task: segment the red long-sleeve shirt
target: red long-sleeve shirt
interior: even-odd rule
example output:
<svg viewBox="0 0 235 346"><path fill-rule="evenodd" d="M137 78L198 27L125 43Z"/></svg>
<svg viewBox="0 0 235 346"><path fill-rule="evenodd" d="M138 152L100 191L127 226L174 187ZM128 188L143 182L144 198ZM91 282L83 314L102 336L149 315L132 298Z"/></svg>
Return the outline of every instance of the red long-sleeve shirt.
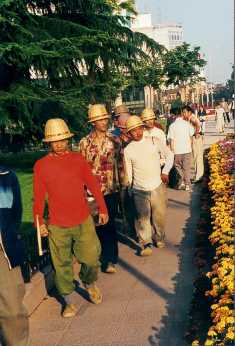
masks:
<svg viewBox="0 0 235 346"><path fill-rule="evenodd" d="M90 210L85 195L85 185L93 195L96 200L100 213L107 213L107 209L105 203L98 181L93 175L90 167L86 160L78 153L74 152L68 152L62 155L57 155L49 154L35 163L34 168L34 177L33 181L34 195L34 204L33 209L35 225L36 223L36 215L38 215L40 224L44 223L43 217L46 195L48 199L49 215L48 224L64 227L72 227L83 223L90 214Z"/></svg>

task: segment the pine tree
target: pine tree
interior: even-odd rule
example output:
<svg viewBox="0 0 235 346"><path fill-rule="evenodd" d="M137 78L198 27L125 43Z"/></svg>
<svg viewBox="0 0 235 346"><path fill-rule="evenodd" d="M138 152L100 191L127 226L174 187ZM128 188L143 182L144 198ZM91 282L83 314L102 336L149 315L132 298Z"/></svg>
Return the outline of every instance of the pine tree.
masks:
<svg viewBox="0 0 235 346"><path fill-rule="evenodd" d="M1 0L0 5L0 123L2 133L7 132L14 135L24 136L24 140L42 137L42 127L46 120L53 116L59 116L69 120L71 128L82 136L86 122L87 107L89 103L98 102L110 102L114 100L121 88L133 78L143 62L150 62L160 57L161 50L159 45L141 33L133 33L127 25L130 18L122 16L120 11L123 7L129 11L131 16L134 12L133 1L122 2L117 8L117 2L110 0Z"/></svg>

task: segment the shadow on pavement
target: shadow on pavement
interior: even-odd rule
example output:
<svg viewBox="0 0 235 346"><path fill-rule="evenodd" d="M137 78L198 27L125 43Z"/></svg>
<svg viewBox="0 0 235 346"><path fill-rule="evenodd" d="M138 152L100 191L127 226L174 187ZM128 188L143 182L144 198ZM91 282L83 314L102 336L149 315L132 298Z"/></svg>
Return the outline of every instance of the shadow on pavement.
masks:
<svg viewBox="0 0 235 346"><path fill-rule="evenodd" d="M149 278L123 259L121 258L119 258L119 263L120 267L121 267L132 275L137 279L148 287L157 294L164 299L168 300L170 296L169 292L168 292ZM143 303L144 305L144 300Z"/></svg>
<svg viewBox="0 0 235 346"><path fill-rule="evenodd" d="M200 188L200 184L194 187L190 204L190 216L186 222L183 232L183 237L178 249L179 271L172 279L174 283L174 293L165 295L166 299L166 306L167 314L162 317L161 323L161 327L152 326L152 335L149 336L148 341L150 346L186 346L188 344L184 338L186 331L188 320L188 315L193 292L193 282L195 275L193 264L193 256L195 236L195 230L198 217Z"/></svg>

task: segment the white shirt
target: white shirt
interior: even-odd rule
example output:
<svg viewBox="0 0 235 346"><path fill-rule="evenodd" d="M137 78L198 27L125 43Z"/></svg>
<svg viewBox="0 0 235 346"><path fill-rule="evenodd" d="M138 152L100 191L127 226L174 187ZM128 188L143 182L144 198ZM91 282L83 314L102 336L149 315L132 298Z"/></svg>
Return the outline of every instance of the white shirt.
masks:
<svg viewBox="0 0 235 346"><path fill-rule="evenodd" d="M172 166L173 166L174 156L173 154L167 146L159 140L155 141L155 143L150 139L144 137L139 141L133 141L127 145L127 146L124 150L124 157L127 175L128 177L129 185L136 189L141 190L148 191L152 191L158 187L162 183L161 176L160 159L160 155L166 156L166 162L162 174L168 174Z"/></svg>
<svg viewBox="0 0 235 346"><path fill-rule="evenodd" d="M218 117L223 117L225 110L224 112L224 108L220 107L219 107L215 109L215 112Z"/></svg>
<svg viewBox="0 0 235 346"><path fill-rule="evenodd" d="M172 145L171 146L174 152L174 154L183 154L190 153L192 152L191 141L191 137L192 137L194 133L194 129L192 125L191 124L180 117L175 120L175 122L170 125L167 138L172 141Z"/></svg>
<svg viewBox="0 0 235 346"><path fill-rule="evenodd" d="M155 138L160 140L163 141L164 144L166 144L166 136L163 130L160 129L156 127L153 128L148 130L149 129L145 129L144 132L144 138L150 138L155 139Z"/></svg>

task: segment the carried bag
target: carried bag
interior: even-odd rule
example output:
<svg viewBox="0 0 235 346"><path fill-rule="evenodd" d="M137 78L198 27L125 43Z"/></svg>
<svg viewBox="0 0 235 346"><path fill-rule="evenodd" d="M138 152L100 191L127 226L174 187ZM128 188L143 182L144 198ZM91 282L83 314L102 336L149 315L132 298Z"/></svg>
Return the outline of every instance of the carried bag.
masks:
<svg viewBox="0 0 235 346"><path fill-rule="evenodd" d="M177 188L179 185L181 179L180 175L175 167L176 166L173 166L170 171L169 174L169 184L168 184L170 188Z"/></svg>

